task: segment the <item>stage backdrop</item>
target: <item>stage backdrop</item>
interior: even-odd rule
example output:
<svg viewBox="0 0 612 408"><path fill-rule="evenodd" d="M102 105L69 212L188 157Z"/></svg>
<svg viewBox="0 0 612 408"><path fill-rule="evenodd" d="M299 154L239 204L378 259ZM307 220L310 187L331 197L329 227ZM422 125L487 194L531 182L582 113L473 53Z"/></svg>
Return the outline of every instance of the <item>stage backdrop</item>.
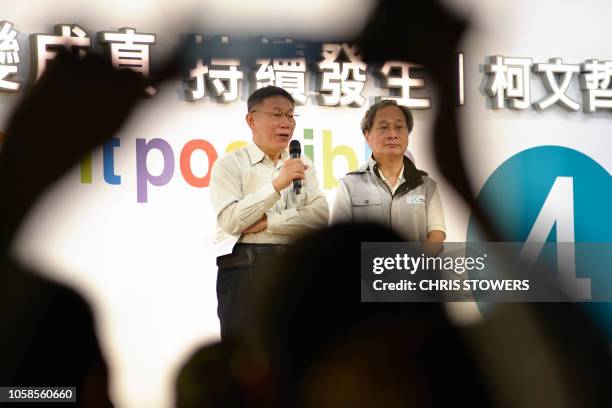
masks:
<svg viewBox="0 0 612 408"><path fill-rule="evenodd" d="M364 161L369 154L358 124L368 106L379 98L394 98L413 108L415 123L408 147L418 167L427 171L438 182L445 211L448 241L479 240L478 232L470 220L470 212L438 172L429 144L436 107L435 86L421 67L400 60L370 67L361 61L358 50L346 42L312 42L305 34L333 26L334 16L356 8L346 21L359 23L371 5L361 1L358 8L341 1L329 10L322 2L307 10L275 8L295 17L278 28L292 28L293 40L269 30L269 21L260 12L253 32L230 35L235 11L217 3L197 10L215 23L205 27L173 25L187 14L160 4L92 3L90 12L76 14L71 2L56 2L52 9L40 1L3 4L0 17L0 121L3 127L13 107L61 44L104 51L116 65L128 65L145 74L188 34L195 47L217 44L220 55L202 53L190 76L160 85L155 96L141 104L124 129L99 150L93 152L52 189L31 215L15 249L24 262L43 269L48 276L75 288L87 298L94 308L99 337L111 371L112 398L119 407L170 406L174 376L186 357L199 345L217 340L214 239L215 219L209 200L208 177L213 160L251 140L245 120L247 95L257 87L271 83L287 88L299 101L295 135L315 164L319 182L332 206L338 179ZM612 10L612 5L596 1L560 5L554 1L473 2L449 5L475 22L458 51L456 75L461 81L456 95L465 156L473 185L511 241L610 242L612 227L611 139L610 134L612 57L606 39L611 32L605 18ZM292 57L266 58L231 54L232 45L243 42L261 47L289 47ZM609 327L605 306L597 309L602 327ZM427 41L427 32L419 39L393 39L393 41Z"/></svg>

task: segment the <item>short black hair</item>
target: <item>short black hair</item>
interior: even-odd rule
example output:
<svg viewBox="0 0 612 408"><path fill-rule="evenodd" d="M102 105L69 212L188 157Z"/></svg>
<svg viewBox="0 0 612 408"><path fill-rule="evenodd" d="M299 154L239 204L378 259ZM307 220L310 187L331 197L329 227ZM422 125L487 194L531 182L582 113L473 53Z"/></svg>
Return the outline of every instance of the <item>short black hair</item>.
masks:
<svg viewBox="0 0 612 408"><path fill-rule="evenodd" d="M390 106L395 106L399 108L404 115L406 121L406 125L409 133L413 130L413 118L409 108L403 105L399 105L395 100L384 99L380 101L369 107L363 118L361 122L361 129L364 135L366 131L370 132L374 122L376 113L385 107Z"/></svg>
<svg viewBox="0 0 612 408"><path fill-rule="evenodd" d="M268 86L255 90L249 97L247 103L248 112L251 112L256 104L262 103L267 98L275 96L281 96L286 98L290 101L293 106L295 106L295 101L291 94L284 89L279 87L273 86Z"/></svg>

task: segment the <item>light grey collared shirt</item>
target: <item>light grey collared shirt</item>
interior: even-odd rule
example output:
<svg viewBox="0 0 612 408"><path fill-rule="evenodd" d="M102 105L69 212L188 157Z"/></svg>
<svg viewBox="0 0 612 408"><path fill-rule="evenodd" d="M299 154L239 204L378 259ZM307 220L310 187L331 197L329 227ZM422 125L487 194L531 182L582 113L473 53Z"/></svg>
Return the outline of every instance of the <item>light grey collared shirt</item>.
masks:
<svg viewBox="0 0 612 408"><path fill-rule="evenodd" d="M279 174L290 154L285 150L275 165L266 154L253 142L245 147L232 152L216 161L212 169L210 187L210 195L213 207L216 213L218 226L227 234L240 236L239 241L245 243L289 244L296 235L311 229L321 228L327 225L329 214L328 204L319 187L313 164L307 157L301 156L302 161L309 166L305 173L300 194L296 195L291 185L278 194L271 183ZM260 219L267 214L267 228L259 233L243 234L241 233Z"/></svg>

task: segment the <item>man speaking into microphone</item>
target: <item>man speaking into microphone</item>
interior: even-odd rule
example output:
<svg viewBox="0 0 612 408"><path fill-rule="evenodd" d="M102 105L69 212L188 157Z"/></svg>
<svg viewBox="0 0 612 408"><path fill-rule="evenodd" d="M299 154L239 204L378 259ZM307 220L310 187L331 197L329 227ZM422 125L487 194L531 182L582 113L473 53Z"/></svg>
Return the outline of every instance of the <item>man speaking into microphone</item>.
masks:
<svg viewBox="0 0 612 408"><path fill-rule="evenodd" d="M234 336L248 334L252 321L254 287L257 283L256 268L258 261L267 256L273 256L284 251L286 246L298 235L309 230L326 227L329 215L328 204L319 187L312 162L306 157L300 157L299 141L292 142L291 153L287 151L296 124L295 103L293 97L283 89L272 85L255 91L248 97L246 121L252 133L252 143L217 160L211 169L210 194L213 207L216 213L218 226L224 233L238 238L231 253L217 258L218 273L217 280L218 315L220 320L222 341Z"/></svg>

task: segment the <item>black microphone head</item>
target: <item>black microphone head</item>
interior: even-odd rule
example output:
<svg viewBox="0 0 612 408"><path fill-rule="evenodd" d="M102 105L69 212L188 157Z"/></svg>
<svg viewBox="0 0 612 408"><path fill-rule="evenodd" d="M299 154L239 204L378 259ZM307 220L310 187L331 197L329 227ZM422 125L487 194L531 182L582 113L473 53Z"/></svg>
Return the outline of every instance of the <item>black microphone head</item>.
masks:
<svg viewBox="0 0 612 408"><path fill-rule="evenodd" d="M290 155L298 155L298 157L301 153L301 146L299 141L297 140L291 140L289 147L289 151Z"/></svg>

